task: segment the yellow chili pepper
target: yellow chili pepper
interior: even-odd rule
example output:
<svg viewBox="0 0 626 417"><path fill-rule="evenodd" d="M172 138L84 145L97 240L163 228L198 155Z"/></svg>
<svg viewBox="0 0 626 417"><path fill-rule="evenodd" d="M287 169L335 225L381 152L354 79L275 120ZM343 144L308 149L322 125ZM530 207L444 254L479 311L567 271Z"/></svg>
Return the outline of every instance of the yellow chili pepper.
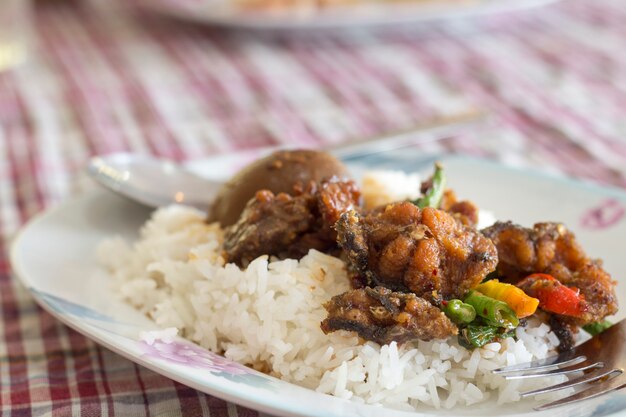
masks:
<svg viewBox="0 0 626 417"><path fill-rule="evenodd" d="M493 279L478 285L475 289L487 296L504 302L511 307L519 318L527 317L535 313L539 303L539 300L529 296L521 289L513 285L499 282L497 279Z"/></svg>

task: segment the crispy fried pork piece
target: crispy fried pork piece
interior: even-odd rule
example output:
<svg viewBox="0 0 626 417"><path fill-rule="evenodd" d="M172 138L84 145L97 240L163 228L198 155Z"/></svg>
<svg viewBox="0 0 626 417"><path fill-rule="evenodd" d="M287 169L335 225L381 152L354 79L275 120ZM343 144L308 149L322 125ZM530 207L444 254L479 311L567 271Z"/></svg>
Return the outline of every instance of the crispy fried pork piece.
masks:
<svg viewBox="0 0 626 417"><path fill-rule="evenodd" d="M285 193L274 194L266 189L257 192L255 198L249 201L238 222L226 230L224 248L228 262L233 262L239 265L247 263L263 254L280 255L289 250L292 244L305 234L315 229L316 219L312 213L315 206L315 198L311 195L305 195L293 197ZM316 239L315 245L325 246L325 242Z"/></svg>
<svg viewBox="0 0 626 417"><path fill-rule="evenodd" d="M602 267L600 261L596 260L591 260L586 265L575 271L567 278L564 277L561 281L565 286L578 288L583 296L587 304L587 310L585 315L579 325L600 321L605 317L617 313L618 309L618 302L614 287L616 283L606 271Z"/></svg>
<svg viewBox="0 0 626 417"><path fill-rule="evenodd" d="M459 201L458 200L454 191L448 188L444 193L444 194L439 208L450 213L465 225L475 227L478 222L479 208L472 202L467 200Z"/></svg>
<svg viewBox="0 0 626 417"><path fill-rule="evenodd" d="M337 238L333 226L344 212L359 207L360 191L354 182L350 180L341 181L336 178L329 180L322 182L318 191L315 195L317 202L317 208L322 217L323 225L326 232L331 233L333 238Z"/></svg>
<svg viewBox="0 0 626 417"><path fill-rule="evenodd" d="M367 288L352 290L334 297L328 302L324 306L328 312L328 317L322 322L321 327L325 334L338 330L347 330L357 332L360 337L382 344L386 344L395 341L400 344L410 340L418 339L422 340L443 339L458 333L458 329L440 309L411 293L403 293L395 292L383 287Z"/></svg>
<svg viewBox="0 0 626 417"><path fill-rule="evenodd" d="M224 245L226 260L242 266L261 255L266 254L282 257L299 258L303 256L311 249L325 251L336 247L336 233L332 226L343 212L357 207L360 195L358 189L353 181L333 178L318 185L314 183L309 184L306 189L296 189L294 196L284 193L274 194L267 190L258 191L253 199L249 201L237 223L226 229Z"/></svg>
<svg viewBox="0 0 626 417"><path fill-rule="evenodd" d="M459 298L476 285L489 273L495 269L497 262L497 252L492 242L470 227L466 227L445 211L429 208L421 210L410 202L399 202L382 207L363 215L353 211L345 212L335 225L338 235L338 241L354 269L367 280L370 286L382 286L399 291L409 291L436 304L442 299Z"/></svg>
<svg viewBox="0 0 626 417"><path fill-rule="evenodd" d="M549 269L554 268L555 278L560 280L574 270L580 269L588 262L588 258L575 240L574 235L568 231L562 224L554 223L538 223L531 229L516 225L511 222L497 222L496 224L483 230L483 234L491 239L498 249L499 261L497 269L499 275L512 282L516 282L528 275L535 272L545 272Z"/></svg>
<svg viewBox="0 0 626 417"><path fill-rule="evenodd" d="M557 223L537 223L531 230L508 222L499 222L482 231L486 236L492 239L497 248L500 261L497 268L498 276L513 284L533 273L545 273L551 275L566 286L578 288L583 296L587 305L585 314L575 321L564 317L563 319L581 325L602 320L605 316L615 314L618 308L616 295L614 289L615 283L607 272L602 267L600 261L589 258L576 240L574 234L566 229L564 225Z"/></svg>

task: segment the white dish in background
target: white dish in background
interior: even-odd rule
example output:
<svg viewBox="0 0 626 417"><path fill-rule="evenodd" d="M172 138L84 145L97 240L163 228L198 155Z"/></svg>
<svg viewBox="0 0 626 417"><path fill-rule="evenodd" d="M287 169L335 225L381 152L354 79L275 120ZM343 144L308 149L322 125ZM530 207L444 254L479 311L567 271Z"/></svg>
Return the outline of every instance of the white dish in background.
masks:
<svg viewBox="0 0 626 417"><path fill-rule="evenodd" d="M233 0L187 0L183 1L161 0L135 0L134 4L143 9L175 17L202 23L251 29L278 30L297 30L376 27L390 27L409 24L430 22L506 12L518 11L549 4L557 0L415 0L391 2L383 0L366 4L335 7L319 10L295 9L285 9L278 11L247 11L239 9Z"/></svg>
<svg viewBox="0 0 626 417"><path fill-rule="evenodd" d="M166 356L139 339L140 331L157 329L153 322L117 298L107 284L107 273L96 263L95 248L104 239L116 234L132 241L149 214L148 210L106 191L97 190L65 203L36 217L23 229L14 242L11 253L13 270L40 305L64 323L104 346L159 373L199 390L248 407L281 416L381 416L381 407L363 405L322 394L281 381L225 359L183 339L176 339ZM604 258L606 268L621 285L617 286L620 305L626 305L626 258L623 254L623 240L626 235L626 192L512 169L494 163L463 157L436 157L422 155L418 152L404 150L400 152L373 155L346 161L357 177L364 169L388 169L429 172L435 159L444 161L450 184L461 197L471 199L480 206L493 211L498 217L529 225L537 221L552 220L562 221L572 229L591 256ZM502 406L487 403L462 408L463 415L494 416L596 417L626 414L626 393L619 393L540 413L531 409L538 403L531 400ZM191 163L194 171L215 178L230 174L232 160L215 158L210 161ZM414 413L384 409L384 415L390 417L457 415L460 409L440 410L425 407ZM626 316L624 307L616 319ZM197 355L186 355L190 350Z"/></svg>

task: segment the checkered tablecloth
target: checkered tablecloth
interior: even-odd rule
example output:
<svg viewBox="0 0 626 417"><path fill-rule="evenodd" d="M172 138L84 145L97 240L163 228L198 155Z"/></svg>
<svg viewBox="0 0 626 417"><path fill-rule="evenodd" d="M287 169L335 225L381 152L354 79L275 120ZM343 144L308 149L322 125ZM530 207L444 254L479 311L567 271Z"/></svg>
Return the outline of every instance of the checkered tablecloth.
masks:
<svg viewBox="0 0 626 417"><path fill-rule="evenodd" d="M38 1L34 21L39 43L27 67L0 75L0 411L3 416L81 415L86 416L172 416L177 415L254 416L258 413L197 392L125 360L72 331L41 310L11 275L8 260L8 244L20 226L36 213L94 185L83 174L84 163L91 155L116 151L144 152L185 161L227 151L275 144L332 144L414 125L420 121L477 107L493 115L491 126L439 142L422 145L425 150L470 153L536 169L560 171L575 177L626 187L626 10L623 0L569 0L528 13L495 16L479 21L458 21L444 27L423 27L391 33L354 33L339 35L262 36L254 33L207 28L140 14L132 15L113 9L107 1L86 2Z"/></svg>

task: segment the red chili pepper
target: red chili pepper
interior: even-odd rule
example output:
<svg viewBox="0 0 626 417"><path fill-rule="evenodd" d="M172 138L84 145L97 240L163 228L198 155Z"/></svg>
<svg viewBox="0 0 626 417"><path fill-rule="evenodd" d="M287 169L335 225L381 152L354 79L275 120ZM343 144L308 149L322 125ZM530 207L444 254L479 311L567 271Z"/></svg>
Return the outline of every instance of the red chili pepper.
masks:
<svg viewBox="0 0 626 417"><path fill-rule="evenodd" d="M539 307L544 310L558 314L576 317L582 317L588 309L587 304L577 288L570 288L562 284L551 275L540 273L535 273L527 277L518 283L517 286L530 296L539 299Z"/></svg>

